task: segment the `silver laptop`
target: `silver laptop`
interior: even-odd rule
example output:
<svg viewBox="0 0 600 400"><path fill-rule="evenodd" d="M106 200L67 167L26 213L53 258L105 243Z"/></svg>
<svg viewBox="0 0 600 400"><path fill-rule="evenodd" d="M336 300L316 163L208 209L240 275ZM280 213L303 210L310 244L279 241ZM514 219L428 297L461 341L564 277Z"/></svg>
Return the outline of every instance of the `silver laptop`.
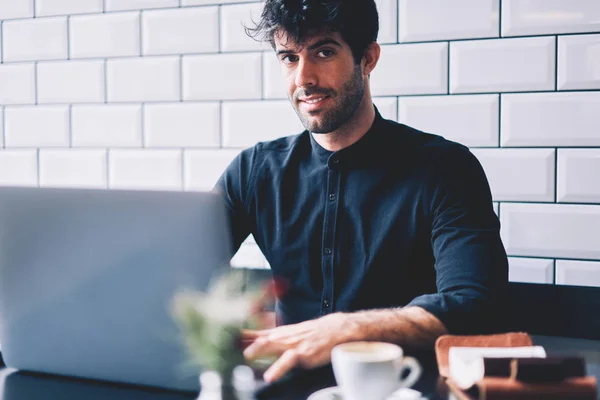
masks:
<svg viewBox="0 0 600 400"><path fill-rule="evenodd" d="M0 346L6 365L17 369L192 391L198 391L198 371L186 368L187 359L180 335L169 308L175 291L183 289L205 290L211 278L229 265L229 237L226 227L223 206L216 194L206 193L80 189L20 188L1 187L0 192Z"/></svg>

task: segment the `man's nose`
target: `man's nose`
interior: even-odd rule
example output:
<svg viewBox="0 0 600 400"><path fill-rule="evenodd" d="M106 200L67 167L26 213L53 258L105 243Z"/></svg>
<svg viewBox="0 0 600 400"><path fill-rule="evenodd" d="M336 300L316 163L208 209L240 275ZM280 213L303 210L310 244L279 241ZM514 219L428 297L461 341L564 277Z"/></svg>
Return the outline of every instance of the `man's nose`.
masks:
<svg viewBox="0 0 600 400"><path fill-rule="evenodd" d="M308 87L317 85L317 77L315 65L308 60L299 60L298 66L296 71L295 86L298 87Z"/></svg>

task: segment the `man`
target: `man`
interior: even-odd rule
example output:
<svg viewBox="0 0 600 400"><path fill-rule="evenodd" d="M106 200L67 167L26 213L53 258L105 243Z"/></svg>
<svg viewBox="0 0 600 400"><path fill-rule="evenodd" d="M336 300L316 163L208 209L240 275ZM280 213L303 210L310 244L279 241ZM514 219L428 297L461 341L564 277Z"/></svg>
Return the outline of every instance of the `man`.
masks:
<svg viewBox="0 0 600 400"><path fill-rule="evenodd" d="M290 102L307 130L301 134L255 145L243 151L229 166L215 187L224 195L229 213L235 252L247 236L252 233L271 266L273 274L289 285L276 304L278 327L246 333L246 338L254 342L244 352L248 359L272 354L278 358L263 376L267 382L277 380L294 367L310 368L329 363L332 346L348 341L365 340L390 341L406 346L431 347L437 337L445 333L473 333L489 330L500 293L507 281L507 257L499 236L499 222L493 210L488 182L478 161L466 147L382 118L372 103L368 77L379 61L378 16L373 0L267 0L259 24L247 33L272 43L286 80Z"/></svg>

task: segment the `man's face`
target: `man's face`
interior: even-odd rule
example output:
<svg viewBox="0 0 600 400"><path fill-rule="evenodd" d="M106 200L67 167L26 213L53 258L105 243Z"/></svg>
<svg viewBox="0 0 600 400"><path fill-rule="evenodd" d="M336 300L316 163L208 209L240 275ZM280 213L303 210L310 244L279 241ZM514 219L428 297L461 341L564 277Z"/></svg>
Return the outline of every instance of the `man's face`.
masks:
<svg viewBox="0 0 600 400"><path fill-rule="evenodd" d="M294 108L305 128L314 133L328 133L336 130L352 117L362 100L365 88L365 82L360 65L355 64L351 49L338 33L316 35L310 38L301 46L288 39L283 31L275 35L275 49L286 80L288 91L288 96Z"/></svg>

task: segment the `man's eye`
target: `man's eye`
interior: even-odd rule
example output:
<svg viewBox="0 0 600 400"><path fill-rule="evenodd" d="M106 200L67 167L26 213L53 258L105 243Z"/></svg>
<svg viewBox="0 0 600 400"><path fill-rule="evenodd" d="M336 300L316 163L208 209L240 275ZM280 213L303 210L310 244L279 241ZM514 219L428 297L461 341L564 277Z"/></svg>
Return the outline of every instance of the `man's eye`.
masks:
<svg viewBox="0 0 600 400"><path fill-rule="evenodd" d="M324 50L319 51L318 55L323 58L327 58L332 56L334 53L333 51L328 49L324 49Z"/></svg>
<svg viewBox="0 0 600 400"><path fill-rule="evenodd" d="M281 60L282 62L287 64L288 63L292 63L297 61L297 56L291 55L286 55L281 58Z"/></svg>

